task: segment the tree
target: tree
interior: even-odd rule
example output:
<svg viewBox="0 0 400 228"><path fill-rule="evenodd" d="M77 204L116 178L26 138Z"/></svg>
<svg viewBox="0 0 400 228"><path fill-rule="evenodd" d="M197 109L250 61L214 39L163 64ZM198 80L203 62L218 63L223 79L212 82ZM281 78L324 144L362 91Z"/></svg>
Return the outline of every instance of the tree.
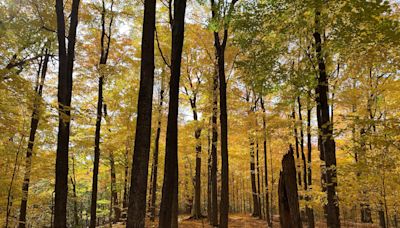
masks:
<svg viewBox="0 0 400 228"><path fill-rule="evenodd" d="M41 103L40 99L42 98L43 88L47 71L49 59L49 49L45 48L45 58L40 60L37 76L35 90L36 95L33 102L33 108L31 120L31 124L25 162L25 167L24 182L22 188L23 195L21 201L19 221L19 227L22 228L26 227L26 217L27 209L28 195L30 180L32 164L32 157L34 145L35 141L36 133L38 127L40 116Z"/></svg>
<svg viewBox="0 0 400 228"><path fill-rule="evenodd" d="M103 87L105 76L106 66L109 53L112 34L111 34L113 19L113 0L111 2L111 6L110 10L111 12L110 21L108 27L108 31L106 31L106 11L105 0L102 0L101 23L101 28L100 53L99 69L100 73L98 87L98 96L96 121L95 140L94 156L92 189L91 206L91 214L90 227L92 228L96 227L96 216L97 198L98 178L100 155L100 140L101 124L103 113L102 114L103 104ZM110 165L113 166L113 164Z"/></svg>
<svg viewBox="0 0 400 228"><path fill-rule="evenodd" d="M145 0L144 5L143 33L142 36L141 61L140 84L137 113L137 119L134 151L132 164L131 185L129 196L129 203L127 227L132 228L141 227L145 227L146 198L150 144L151 132L152 106L152 102L154 78L154 41L156 0Z"/></svg>
<svg viewBox="0 0 400 228"><path fill-rule="evenodd" d="M298 197L298 191L296 181L296 173L293 154L293 150L291 146L287 154L285 154L282 160L282 171L280 172L279 185L279 190L278 188L279 196L279 207L280 221L281 227L285 228L298 227L302 227L302 223L300 217L300 213Z"/></svg>
<svg viewBox="0 0 400 228"><path fill-rule="evenodd" d="M202 153L201 138L200 140L202 128L200 125L198 118L198 103L199 97L198 97L200 86L202 82L201 77L202 72L191 72L195 71L188 66L187 67L187 81L189 86L184 86L185 93L188 97L188 98L193 115L193 119L195 122L196 126L194 134L196 141L196 154L195 177L195 181L194 206L192 212L192 218L197 219L202 218L201 209L201 151ZM193 81L191 73L196 75L196 81ZM190 60L190 53L188 57L188 62L193 60Z"/></svg>
<svg viewBox="0 0 400 228"><path fill-rule="evenodd" d="M158 175L158 171L159 161L158 163L159 155L160 140L161 132L162 110L163 110L164 96L165 91L164 86L164 72L161 73L160 88L159 101L158 112L157 127L155 140L155 144L153 153L152 166L151 181L152 179L151 188L151 192L150 213L150 217L151 221L154 221L155 216L156 212L156 205L157 191L158 187L157 185Z"/></svg>
<svg viewBox="0 0 400 228"><path fill-rule="evenodd" d="M322 46L320 18L320 9L317 7L315 14L315 31L313 35L314 37L316 49L315 50L318 63L318 84L316 88L317 116L320 122L319 129L321 136L321 149L325 163L326 169L325 180L328 204L327 205L327 223L329 227L340 227L339 212L339 204L336 191L337 182L336 165L336 159L335 142L333 136L333 125L330 118L328 100L328 92L329 84L326 72L326 68Z"/></svg>
<svg viewBox="0 0 400 228"><path fill-rule="evenodd" d="M78 13L80 0L73 0L70 15L70 19L68 37L68 43L66 47L66 34L64 10L64 4L62 0L56 0L57 30L59 58L58 75L58 102L59 122L57 142L56 170L55 191L55 206L54 227L59 228L67 227L67 210L66 212L68 189L68 157L70 132L71 110L71 104L74 62L76 37L78 21Z"/></svg>
<svg viewBox="0 0 400 228"><path fill-rule="evenodd" d="M168 117L166 143L166 149L164 171L164 180L162 192L162 196L160 210L160 216L159 227L177 227L178 203L178 146L177 148L178 140L178 123L179 89L179 84L181 72L181 63L184 35L184 24L186 5L186 0L175 0L174 3L172 27L171 71L170 84L170 92Z"/></svg>
<svg viewBox="0 0 400 228"><path fill-rule="evenodd" d="M264 105L264 101L261 95L260 98L260 105L263 113L262 116L262 126L263 146L264 166L264 175L265 181L264 179L265 185L265 199L266 215L267 224L272 227L272 221L270 215L270 209L269 194L268 179L268 175L267 156L267 138L266 119L266 110Z"/></svg>
<svg viewBox="0 0 400 228"><path fill-rule="evenodd" d="M228 37L228 31L230 18L232 15L234 7L238 0L233 0L228 6L226 15L222 13L220 7L224 8L225 3L220 1L216 4L214 0L211 0L212 20L216 23L220 23L219 20L223 20L222 24L223 36L222 41L220 40L219 29L213 30L216 61L218 68L218 72L220 99L220 110L221 144L221 189L220 216L220 220L219 227L223 228L228 226L229 198L229 173L228 150L228 123L227 108L226 87L225 64L225 53Z"/></svg>

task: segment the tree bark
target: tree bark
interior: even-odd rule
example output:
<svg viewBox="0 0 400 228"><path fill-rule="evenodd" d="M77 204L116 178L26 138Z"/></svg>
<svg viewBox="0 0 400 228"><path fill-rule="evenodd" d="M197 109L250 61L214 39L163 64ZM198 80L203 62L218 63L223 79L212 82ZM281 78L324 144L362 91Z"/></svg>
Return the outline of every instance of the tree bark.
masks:
<svg viewBox="0 0 400 228"><path fill-rule="evenodd" d="M209 125L208 129L208 133L207 137L208 141L208 152L207 171L207 182L208 180L207 187L207 215L209 223L211 223L212 206L211 197L212 182L211 179L211 162L212 164L211 149L212 145L211 140L211 134L210 136L211 129ZM210 119L210 124L211 122L211 117Z"/></svg>
<svg viewBox="0 0 400 228"><path fill-rule="evenodd" d="M298 197L298 191L296 181L296 171L292 147L290 146L288 153L283 157L282 164L282 170L280 173L278 194L279 196L279 203L280 223L282 228L296 228L294 227L302 228L302 223L300 217L300 213Z"/></svg>
<svg viewBox="0 0 400 228"><path fill-rule="evenodd" d="M74 223L75 227L79 227L79 222L78 209L77 200L76 183L75 166L75 158L73 154L72 157L72 173L71 182L73 189L74 205Z"/></svg>
<svg viewBox="0 0 400 228"><path fill-rule="evenodd" d="M38 127L40 116L40 106L43 88L46 75L49 58L48 50L47 48L45 52L46 54L42 63L42 60L40 65L39 63L39 68L37 82L35 89L36 94L33 103L33 109L31 117L31 123L29 139L27 149L25 163L25 167L24 180L22 188L22 196L20 208L19 223L19 228L24 228L26 225L26 218L28 195L31 172L33 148L34 148L36 132ZM40 73L40 79L38 78Z"/></svg>
<svg viewBox="0 0 400 228"><path fill-rule="evenodd" d="M116 179L116 173L114 157L114 154L111 150L110 153L109 157L110 163L110 168L111 188L111 193L112 209L114 212L113 223L115 223L119 221L120 220L121 212L121 211L118 200L118 195L116 187L117 186Z"/></svg>
<svg viewBox="0 0 400 228"><path fill-rule="evenodd" d="M259 153L259 148L258 139L256 135L256 163L257 181L257 197L259 208L259 209L258 213L260 218L262 218L262 211L261 194L260 176Z"/></svg>
<svg viewBox="0 0 400 228"><path fill-rule="evenodd" d="M152 176L151 193L150 214L150 220L154 222L156 209L157 187L158 188L157 184L158 174L158 167L159 147L159 143L161 134L162 114L162 110L164 98L164 87L163 76L162 74L161 84L160 97L158 111L158 118L156 134L155 141L155 145L153 154L152 171Z"/></svg>
<svg viewBox="0 0 400 228"><path fill-rule="evenodd" d="M295 142L296 158L296 162L297 180L299 186L303 185L302 184L302 180L300 164L300 160L299 145L298 133L296 119L295 108L295 104L292 111L293 125L293 129Z"/></svg>
<svg viewBox="0 0 400 228"><path fill-rule="evenodd" d="M255 166L255 162L254 143L255 145L253 136L251 136L249 137L250 143L250 165L251 181L251 185L253 205L253 211L252 216L254 217L258 217L260 216L259 211L260 213L260 208L259 201L257 195L256 177L255 172L256 174Z"/></svg>
<svg viewBox="0 0 400 228"><path fill-rule="evenodd" d="M68 35L68 46L66 46L65 35L66 37L65 29L64 4L62 0L56 0L57 30L59 57L58 88L58 100L59 122L57 142L56 165L55 192L55 205L54 228L65 228L67 225L67 212L66 208L67 204L68 186L68 161L69 141L70 131L71 109L71 102L72 92L74 59L75 53L76 34L78 22L78 15L80 0L73 0L70 16L70 23Z"/></svg>
<svg viewBox="0 0 400 228"><path fill-rule="evenodd" d="M192 214L192 218L197 219L199 219L203 217L201 213L201 151L202 153L201 138L200 140L202 130L201 126L196 126L195 133L196 146L196 150L195 181L195 190L194 205ZM192 99L190 100L191 106L193 113L193 118L197 125L198 123L197 104L197 100L196 93Z"/></svg>
<svg viewBox="0 0 400 228"><path fill-rule="evenodd" d="M214 72L213 80L212 101L212 132L211 155L211 176L210 174L211 182L211 210L209 215L210 219L210 224L213 226L218 226L218 212L217 189L217 152L218 130L217 122L218 108L218 76L217 72Z"/></svg>
<svg viewBox="0 0 400 228"><path fill-rule="evenodd" d="M123 197L123 203L122 205L124 209L128 207L129 196L128 195L129 190L128 185L129 166L129 160L128 162L129 156L129 136L127 136L125 148L125 153L124 160L125 158L124 167L124 178Z"/></svg>
<svg viewBox="0 0 400 228"><path fill-rule="evenodd" d="M306 158L304 150L304 132L302 114L302 107L301 103L300 96L297 97L298 109L298 113L300 125L300 149L303 165L303 178L302 176L304 186L303 187L303 188L306 192L308 188L307 177L307 171Z"/></svg>
<svg viewBox="0 0 400 228"><path fill-rule="evenodd" d="M154 70L155 66L154 61L155 20L156 2L155 0L145 0L144 5L144 11L143 30L141 54L141 63L140 84L137 111L137 119L133 159L132 162L131 186L129 196L128 216L127 225L128 228L141 228L145 227L146 199L149 157L151 133L152 108L152 104L154 77Z"/></svg>
<svg viewBox="0 0 400 228"><path fill-rule="evenodd" d="M184 22L186 6L186 0L174 0L174 18L172 22L172 38L171 61L170 95L169 104L168 120L166 140L166 148L164 172L164 181L162 191L162 197L161 201L159 227L177 227L178 203L178 126L177 122L178 118L179 94L179 84L181 72L181 65L182 51L184 39Z"/></svg>
<svg viewBox="0 0 400 228"><path fill-rule="evenodd" d="M218 31L213 31L214 37L214 44L217 63L218 69L218 73L220 92L220 116L221 138L221 191L220 214L220 219L219 228L228 228L229 198L229 173L228 150L228 127L227 104L226 87L225 64L225 51L227 43L228 38L228 34L229 18L232 14L235 3L239 0L233 0L230 4L227 14L224 19L223 38L221 43ZM217 19L217 10L215 6L215 1L211 0L211 5L212 19Z"/></svg>
<svg viewBox="0 0 400 228"><path fill-rule="evenodd" d="M308 186L307 193L310 193L311 188L312 184L312 168L311 164L312 160L312 153L311 124L311 108L307 106L307 176L308 174L307 179ZM314 228L315 226L314 217L314 213L313 208L307 205L306 208L307 219L308 225L309 228ZM311 200L310 196L308 194L306 200Z"/></svg>
<svg viewBox="0 0 400 228"><path fill-rule="evenodd" d="M264 179L265 185L265 196L266 218L268 226L272 226L272 223L270 215L269 198L268 178L268 174L267 157L267 136L266 117L266 110L264 105L264 101L262 97L263 96L260 96L260 100L261 108L263 112L262 120L263 120L263 145L264 165L264 175L265 181Z"/></svg>
<svg viewBox="0 0 400 228"><path fill-rule="evenodd" d="M96 220L97 212L96 214L97 202L98 180L99 165L100 157L100 148L101 128L103 101L103 87L105 75L104 72L104 68L107 63L111 40L111 28L113 19L113 15L110 20L109 31L107 35L105 21L106 17L106 13L105 0L102 1L101 26L102 27L101 34L101 38L100 43L101 47L101 51L99 63L99 68L100 74L98 86L97 116L96 117L95 142L94 152L93 175L92 185L91 206L91 213L90 228L96 228ZM113 0L111 6L111 12L113 5Z"/></svg>
<svg viewBox="0 0 400 228"><path fill-rule="evenodd" d="M10 184L8 188L7 196L6 215L5 223L5 227L8 228L9 224L9 219L11 214L13 199L12 192L13 188L13 184L17 175L19 168L18 160L22 145L24 141L25 137L24 135L21 135L21 137L16 155L15 156L13 172L12 172Z"/></svg>
<svg viewBox="0 0 400 228"><path fill-rule="evenodd" d="M321 144L326 166L326 173L325 178L326 182L327 202L327 223L328 227L340 227L339 212L339 204L336 191L337 184L336 163L336 159L335 142L333 136L333 125L330 121L329 112L328 96L329 84L326 72L326 67L323 54L320 24L320 11L319 6L317 6L315 18L315 31L313 35L314 37L316 48L316 55L318 63L318 84L316 90L316 96L317 94L320 109L318 114L320 119L320 129L322 140Z"/></svg>

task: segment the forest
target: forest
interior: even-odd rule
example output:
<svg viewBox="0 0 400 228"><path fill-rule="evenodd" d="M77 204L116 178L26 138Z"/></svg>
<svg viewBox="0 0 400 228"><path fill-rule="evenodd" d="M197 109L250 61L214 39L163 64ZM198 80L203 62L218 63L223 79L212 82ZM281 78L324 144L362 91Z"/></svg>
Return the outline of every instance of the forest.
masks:
<svg viewBox="0 0 400 228"><path fill-rule="evenodd" d="M317 227L400 227L400 0L107 0L0 0L0 226L7 228L125 227L129 228L280 227L284 228Z"/></svg>

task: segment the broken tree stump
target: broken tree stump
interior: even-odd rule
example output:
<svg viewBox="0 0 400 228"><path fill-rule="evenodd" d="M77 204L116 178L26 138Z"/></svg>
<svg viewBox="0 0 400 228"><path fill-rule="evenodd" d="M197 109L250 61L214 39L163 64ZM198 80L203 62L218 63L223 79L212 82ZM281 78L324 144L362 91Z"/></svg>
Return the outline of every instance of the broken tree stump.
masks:
<svg viewBox="0 0 400 228"><path fill-rule="evenodd" d="M280 173L278 193L279 197L279 205L280 223L282 228L301 228L302 226L300 217L300 213L298 197L298 192L296 178L296 172L292 146L290 145L288 153L284 155L282 162L282 170Z"/></svg>

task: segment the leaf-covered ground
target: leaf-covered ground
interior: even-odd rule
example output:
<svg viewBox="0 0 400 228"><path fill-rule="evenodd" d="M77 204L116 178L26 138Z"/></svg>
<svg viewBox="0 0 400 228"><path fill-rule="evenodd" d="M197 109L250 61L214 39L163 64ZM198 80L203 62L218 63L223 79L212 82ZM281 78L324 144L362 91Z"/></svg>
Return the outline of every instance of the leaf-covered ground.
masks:
<svg viewBox="0 0 400 228"><path fill-rule="evenodd" d="M255 218L247 214L234 214L229 216L229 227L236 228L261 228L268 227L266 221ZM213 228L208 223L207 218L200 220L193 220L188 218L190 217L186 215L179 217L179 228ZM376 224L363 224L351 222L342 222L342 227L361 228L377 228L380 227ZM147 228L158 228L158 223L157 221L153 223L147 220ZM279 222L279 217L275 216L274 217L273 227L280 227ZM327 228L326 224L323 222L316 222L316 228ZM125 224L121 223L119 224L113 225L113 228L125 228ZM307 226L305 223L303 227Z"/></svg>

